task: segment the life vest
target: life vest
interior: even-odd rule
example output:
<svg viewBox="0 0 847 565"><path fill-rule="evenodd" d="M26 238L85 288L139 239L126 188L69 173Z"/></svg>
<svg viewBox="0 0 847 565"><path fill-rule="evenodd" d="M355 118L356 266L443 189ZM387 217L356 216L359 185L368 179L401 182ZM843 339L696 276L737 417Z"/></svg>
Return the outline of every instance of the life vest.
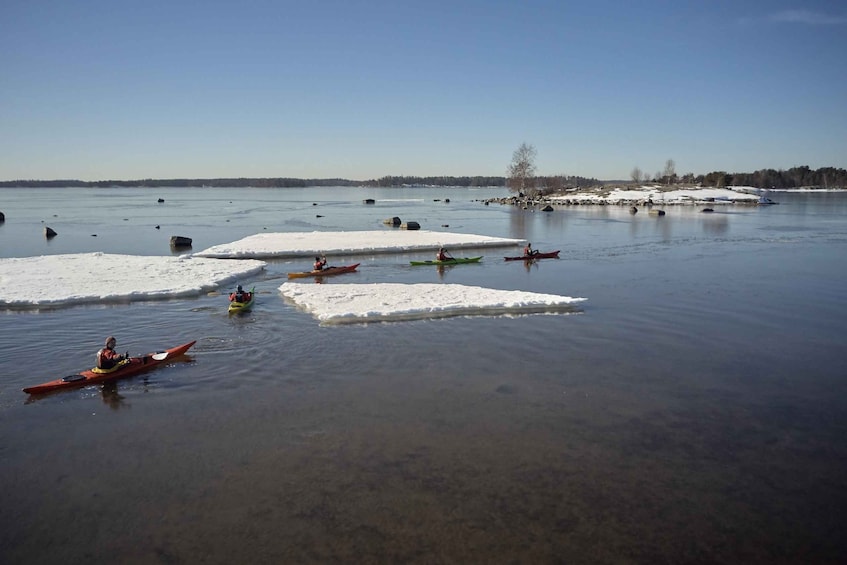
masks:
<svg viewBox="0 0 847 565"><path fill-rule="evenodd" d="M100 369L110 369L114 367L119 359L120 355L110 348L104 347L97 352L96 357L96 367Z"/></svg>

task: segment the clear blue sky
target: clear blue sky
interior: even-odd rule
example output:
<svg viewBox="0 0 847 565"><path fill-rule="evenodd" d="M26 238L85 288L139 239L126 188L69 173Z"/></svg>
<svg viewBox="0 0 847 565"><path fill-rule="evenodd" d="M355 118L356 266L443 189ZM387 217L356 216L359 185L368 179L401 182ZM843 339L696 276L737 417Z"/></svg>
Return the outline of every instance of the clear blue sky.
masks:
<svg viewBox="0 0 847 565"><path fill-rule="evenodd" d="M635 166L652 175L673 158L677 173L742 172L799 165L847 167L847 1L654 0L394 1L370 0L314 1L2 0L0 7L0 180L31 179L125 180L155 178L272 177L373 179L386 175L504 175L514 150L523 142L536 146L538 173L626 180Z"/></svg>

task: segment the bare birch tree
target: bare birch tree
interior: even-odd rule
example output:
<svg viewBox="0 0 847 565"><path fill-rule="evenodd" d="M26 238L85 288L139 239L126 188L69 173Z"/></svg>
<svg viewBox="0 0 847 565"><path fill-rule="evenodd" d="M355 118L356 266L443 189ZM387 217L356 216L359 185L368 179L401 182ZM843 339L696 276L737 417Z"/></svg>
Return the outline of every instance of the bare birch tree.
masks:
<svg viewBox="0 0 847 565"><path fill-rule="evenodd" d="M676 174L675 171L675 162L671 159L667 159L665 167L663 177L665 178L668 185L675 181Z"/></svg>
<svg viewBox="0 0 847 565"><path fill-rule="evenodd" d="M535 158L537 153L534 146L523 142L513 154L511 163L507 170L509 188L513 192L527 194L528 191L535 192Z"/></svg>

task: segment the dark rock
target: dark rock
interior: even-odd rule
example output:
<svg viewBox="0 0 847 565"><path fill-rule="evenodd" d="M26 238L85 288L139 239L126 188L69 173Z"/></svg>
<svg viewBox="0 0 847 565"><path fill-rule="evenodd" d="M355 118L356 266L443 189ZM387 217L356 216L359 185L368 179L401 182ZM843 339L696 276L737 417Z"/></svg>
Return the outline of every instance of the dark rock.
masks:
<svg viewBox="0 0 847 565"><path fill-rule="evenodd" d="M0 223L6 222L5 221L5 217L4 213L0 212Z"/></svg>
<svg viewBox="0 0 847 565"><path fill-rule="evenodd" d="M701 210L703 211L701 212L707 213L714 212L714 209L710 208L705 208Z"/></svg>
<svg viewBox="0 0 847 565"><path fill-rule="evenodd" d="M192 239L187 237L181 236L171 236L170 243L171 247L175 248L192 247Z"/></svg>
<svg viewBox="0 0 847 565"><path fill-rule="evenodd" d="M159 203L163 203L166 201L162 198L158 198L157 202Z"/></svg>
<svg viewBox="0 0 847 565"><path fill-rule="evenodd" d="M550 205L549 204L542 208L542 211L546 212L550 212L554 211L554 208Z"/></svg>
<svg viewBox="0 0 847 565"><path fill-rule="evenodd" d="M418 230L420 229L420 225L418 222L414 221L410 221L401 225L402 230L403 229L410 230Z"/></svg>
<svg viewBox="0 0 847 565"><path fill-rule="evenodd" d="M45 226L44 231L45 236L47 239L51 239L57 235L57 234L52 228L48 227Z"/></svg>
<svg viewBox="0 0 847 565"><path fill-rule="evenodd" d="M366 199L362 202L364 202L364 204L375 204L375 200L373 199Z"/></svg>
<svg viewBox="0 0 847 565"><path fill-rule="evenodd" d="M383 220L383 223L387 225L391 225L396 227L401 225L402 223L401 219L400 218L395 216L395 217L390 218Z"/></svg>
<svg viewBox="0 0 847 565"><path fill-rule="evenodd" d="M630 209L630 213L632 214L636 214L638 212L638 208L634 206L633 205Z"/></svg>

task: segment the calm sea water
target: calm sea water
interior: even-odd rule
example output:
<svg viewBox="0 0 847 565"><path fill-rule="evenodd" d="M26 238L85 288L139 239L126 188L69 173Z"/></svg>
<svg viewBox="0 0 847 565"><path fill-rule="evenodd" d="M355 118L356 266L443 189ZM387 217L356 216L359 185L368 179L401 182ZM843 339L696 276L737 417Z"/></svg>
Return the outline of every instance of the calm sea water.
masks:
<svg viewBox="0 0 847 565"><path fill-rule="evenodd" d="M712 214L672 206L661 219L615 207L574 207L543 214L479 202L503 191L452 189L59 189L0 190L0 257L98 251L147 255L169 254L170 235L192 236L195 251L264 231L383 229L382 219L397 216L428 229L530 239L541 250L561 249L561 259L527 265L503 262L501 251L486 251L482 263L438 270L407 265L423 255L355 256L361 270L333 282L447 282L588 297L580 315L459 318L324 328L278 295L286 272L305 269L309 261L274 261L253 281L260 295L252 314L228 317L225 296L0 313L0 561L7 563L481 562L654 563L834 563L847 561L843 524L847 506L847 297L847 194L777 194L778 207L721 206ZM95 352L107 334L117 334L119 351L145 352L196 339L191 355L142 377L29 400L20 388L90 367ZM48 243L41 233L46 224L60 234Z"/></svg>

